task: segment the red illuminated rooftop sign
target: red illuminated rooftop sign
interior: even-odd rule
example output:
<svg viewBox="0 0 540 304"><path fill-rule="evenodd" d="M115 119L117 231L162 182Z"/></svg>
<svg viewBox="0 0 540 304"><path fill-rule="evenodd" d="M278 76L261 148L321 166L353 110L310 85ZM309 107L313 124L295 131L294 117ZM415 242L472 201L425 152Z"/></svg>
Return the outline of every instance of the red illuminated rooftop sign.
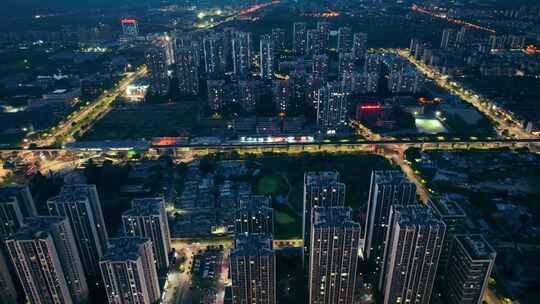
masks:
<svg viewBox="0 0 540 304"><path fill-rule="evenodd" d="M382 108L381 105L363 105L359 108L362 110L378 110Z"/></svg>
<svg viewBox="0 0 540 304"><path fill-rule="evenodd" d="M123 24L135 24L138 22L134 19L122 19L121 22Z"/></svg>

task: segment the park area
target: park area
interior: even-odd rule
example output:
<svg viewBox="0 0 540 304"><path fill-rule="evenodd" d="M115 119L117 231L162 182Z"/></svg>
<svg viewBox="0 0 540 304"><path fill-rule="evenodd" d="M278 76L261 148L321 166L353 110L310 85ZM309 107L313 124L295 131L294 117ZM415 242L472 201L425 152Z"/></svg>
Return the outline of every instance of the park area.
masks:
<svg viewBox="0 0 540 304"><path fill-rule="evenodd" d="M116 107L94 125L81 139L85 141L96 140L112 140L149 138L163 136L172 136L189 135L196 122L198 114L198 106L193 102L186 102L184 103L173 103L149 105L133 105L121 107Z"/></svg>

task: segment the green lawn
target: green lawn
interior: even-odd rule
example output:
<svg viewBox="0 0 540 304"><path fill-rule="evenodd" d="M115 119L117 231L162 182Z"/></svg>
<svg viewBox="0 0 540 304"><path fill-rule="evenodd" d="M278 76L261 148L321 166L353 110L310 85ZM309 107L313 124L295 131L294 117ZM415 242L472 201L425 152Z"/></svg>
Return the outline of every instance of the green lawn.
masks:
<svg viewBox="0 0 540 304"><path fill-rule="evenodd" d="M274 174L263 175L258 181L257 184L257 193L264 195L268 195L272 196L286 194L288 191L288 187L284 179L280 175Z"/></svg>
<svg viewBox="0 0 540 304"><path fill-rule="evenodd" d="M296 220L293 216L283 211L276 211L275 218L277 224L281 225L285 225L294 223Z"/></svg>
<svg viewBox="0 0 540 304"><path fill-rule="evenodd" d="M293 239L302 237L302 218L294 213L291 209L285 206L274 205L274 216L275 220L274 227L274 239Z"/></svg>

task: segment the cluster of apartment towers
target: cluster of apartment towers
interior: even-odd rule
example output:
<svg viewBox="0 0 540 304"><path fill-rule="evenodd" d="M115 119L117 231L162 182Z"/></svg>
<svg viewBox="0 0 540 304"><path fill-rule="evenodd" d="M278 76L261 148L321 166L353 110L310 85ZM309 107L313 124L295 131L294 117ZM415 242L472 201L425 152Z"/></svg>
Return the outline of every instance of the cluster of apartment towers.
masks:
<svg viewBox="0 0 540 304"><path fill-rule="evenodd" d="M423 205L416 200L416 187L400 171L372 171L365 228L362 232L361 225L353 220L351 208L345 206L346 185L342 183L338 172L327 171L323 172L306 172L304 176L303 237L303 264L309 276L309 304L356 303L360 275L370 275L374 278L385 303L430 303L434 285L438 283L448 303L481 303L495 259L496 253L482 235L467 233L465 226L466 214L457 203L438 199ZM275 303L275 256L270 246L271 225L263 220L271 217L271 209L264 207L243 220L245 227L257 227L253 230L245 229L245 234L258 239L247 248L242 240L236 254L231 254L231 272L233 284L233 303ZM360 274L357 266L359 259L366 259L375 265L373 273ZM266 216L258 217L262 213Z"/></svg>
<svg viewBox="0 0 540 304"><path fill-rule="evenodd" d="M13 186L0 188L0 233L3 241L0 249L0 292L2 296L0 302L8 304L19 303L23 299L32 304L56 304L85 303L89 302L89 290L94 286L103 284L109 303L158 303L160 298L159 275L167 272L170 252L170 236L165 205L163 198L147 198L133 199L131 208L122 214L122 236L109 239L97 190L94 185L79 184L64 186L61 190L60 194L47 200L46 205L49 216L38 215L32 196L27 186Z"/></svg>
<svg viewBox="0 0 540 304"><path fill-rule="evenodd" d="M457 203L436 198L425 204L417 202L415 185L399 171L372 171L365 228L353 219L352 209L345 206L346 186L335 171L306 172L304 176L303 241L302 255L309 282L309 304L356 303L360 283L359 276L372 276L385 303L430 303L435 284L441 290L448 303L481 303L495 259L496 253L483 236L466 232L466 214ZM166 273L169 264L170 238L163 198L134 199L131 208L122 215L124 237L108 239L96 190L93 185L73 185L64 187L59 195L47 201L50 216L38 216L28 189L24 187L2 188L0 195L0 214L4 239L4 254L10 258L0 255L0 283L4 300L16 295L6 270L11 262L30 303L84 303L88 296L88 286L92 283L104 284L109 303L158 303L160 296L158 274ZM274 221L270 197L252 195L239 198L235 218L235 244L230 255L230 275L232 283L233 304L276 304L276 258L272 242ZM374 265L372 273L359 273L358 259L365 259Z"/></svg>

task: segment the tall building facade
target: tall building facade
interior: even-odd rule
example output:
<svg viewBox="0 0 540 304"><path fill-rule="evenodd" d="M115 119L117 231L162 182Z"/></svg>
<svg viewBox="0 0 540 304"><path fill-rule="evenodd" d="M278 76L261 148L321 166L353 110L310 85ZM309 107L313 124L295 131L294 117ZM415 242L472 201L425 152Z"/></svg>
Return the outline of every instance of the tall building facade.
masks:
<svg viewBox="0 0 540 304"><path fill-rule="evenodd" d="M225 106L225 80L207 80L207 92L208 104L211 109L215 111L220 109Z"/></svg>
<svg viewBox="0 0 540 304"><path fill-rule="evenodd" d="M440 47L442 49L446 49L452 46L453 39L454 35L454 30L450 28L448 28L443 30Z"/></svg>
<svg viewBox="0 0 540 304"><path fill-rule="evenodd" d="M445 236L445 226L443 222L435 218L430 209L422 205L399 206L393 205L391 209L390 227L382 274L383 280L382 290L385 304L396 303L407 303L430 304L439 258Z"/></svg>
<svg viewBox="0 0 540 304"><path fill-rule="evenodd" d="M152 248L152 243L148 238L130 237L122 237L111 239L110 247L106 255L103 256L99 264L109 304L153 304L158 302L160 298L160 291L157 273Z"/></svg>
<svg viewBox="0 0 540 304"><path fill-rule="evenodd" d="M240 103L242 107L245 111L250 112L254 111L258 98L260 94L259 88L261 87L261 81L243 80L238 81L239 99Z"/></svg>
<svg viewBox="0 0 540 304"><path fill-rule="evenodd" d="M342 79L343 75L346 74L350 74L354 72L355 62L355 57L354 53L350 52L343 52L339 53L339 78Z"/></svg>
<svg viewBox="0 0 540 304"><path fill-rule="evenodd" d="M338 53L348 53L352 51L353 41L353 37L351 28L347 27L340 27L338 30L338 36L337 49Z"/></svg>
<svg viewBox="0 0 540 304"><path fill-rule="evenodd" d="M351 220L351 209L343 207L313 207L311 232L310 236L311 242L309 270L309 304L332 304L337 303L350 304L354 303L354 294L360 237L360 224Z"/></svg>
<svg viewBox="0 0 540 304"><path fill-rule="evenodd" d="M152 47L146 52L145 60L148 68L148 74L150 82L150 88L152 92L162 95L166 95L169 89L169 83L168 70L166 49L164 45L160 44Z"/></svg>
<svg viewBox="0 0 540 304"><path fill-rule="evenodd" d="M152 246L157 268L159 272L164 271L169 267L169 254L171 251L169 226L163 198L142 198L132 200L132 208L122 214L123 231L126 235L149 238L152 242Z"/></svg>
<svg viewBox="0 0 540 304"><path fill-rule="evenodd" d="M296 55L305 55L306 53L307 41L307 27L306 23L301 22L297 22L293 24L293 50Z"/></svg>
<svg viewBox="0 0 540 304"><path fill-rule="evenodd" d="M457 202L451 201L441 198L433 198L428 205L432 210L434 214L437 218L445 223L446 227L446 235L441 252L439 260L438 275L438 279L440 282L444 282L445 273L448 263L449 256L452 243L454 240L454 236L465 233L466 229L466 212L461 208Z"/></svg>
<svg viewBox="0 0 540 304"><path fill-rule="evenodd" d="M203 48L204 56L205 72L208 77L220 77L224 73L226 64L226 54L224 38L222 34L218 33L212 33L208 36L203 38Z"/></svg>
<svg viewBox="0 0 540 304"><path fill-rule="evenodd" d="M330 23L326 22L317 22L317 29L320 34L321 40L322 51L324 52L325 50L329 48L330 44L330 35L331 27Z"/></svg>
<svg viewBox="0 0 540 304"><path fill-rule="evenodd" d="M252 45L252 38L251 33L247 32L239 32L233 40L232 38L232 48L233 68L233 72L236 77L241 78L247 77L249 74L251 69L252 53L253 46Z"/></svg>
<svg viewBox="0 0 540 304"><path fill-rule="evenodd" d="M15 286L15 278L11 272L9 266L10 261L8 256L6 255L2 249L0 249L0 292L2 299L2 303L9 304L14 304L18 303L17 300L18 295L17 294L17 290ZM3 244L0 246L3 247Z"/></svg>
<svg viewBox="0 0 540 304"><path fill-rule="evenodd" d="M197 95L199 92L199 63L195 48L191 46L184 47L179 47L175 49L176 57L176 63L179 92L187 94Z"/></svg>
<svg viewBox="0 0 540 304"><path fill-rule="evenodd" d="M290 79L282 80L278 79L273 81L272 91L272 95L273 99L276 109L280 112L286 112L291 102L292 94L292 83Z"/></svg>
<svg viewBox="0 0 540 304"><path fill-rule="evenodd" d="M320 91L317 96L317 126L319 131L326 132L330 130L335 130L339 127L345 125L347 121L348 106L347 101L347 94L343 91L339 82L330 82L318 90Z"/></svg>
<svg viewBox="0 0 540 304"><path fill-rule="evenodd" d="M446 278L443 282L443 292L448 303L455 304L481 304L485 291L488 286L488 280L493 269L496 256L495 251L482 235L476 234L464 234L462 235L456 235L452 243L451 253L450 251Z"/></svg>
<svg viewBox="0 0 540 304"><path fill-rule="evenodd" d="M367 43L368 37L366 33L355 33L353 36L353 45L352 50L354 54L356 62L361 60L364 59L367 51Z"/></svg>
<svg viewBox="0 0 540 304"><path fill-rule="evenodd" d="M272 30L272 38L275 49L277 54L283 53L286 48L286 34L285 29L281 28L275 28L273 29Z"/></svg>
<svg viewBox="0 0 540 304"><path fill-rule="evenodd" d="M230 271L232 283L232 304L246 304L250 303L265 304L276 304L276 267L275 254L271 247L271 239L256 235L251 235L236 240L236 247L230 252Z"/></svg>
<svg viewBox="0 0 540 304"><path fill-rule="evenodd" d="M315 55L313 56L312 65L312 73L315 77L320 78L325 78L328 76L329 66L329 61L328 56L323 54L324 55Z"/></svg>
<svg viewBox="0 0 540 304"><path fill-rule="evenodd" d="M85 303L88 299L88 288L83 268L69 222L65 217L49 217L35 217L25 219L23 227L17 233L7 237L5 241L7 249L27 298L32 304L65 303Z"/></svg>
<svg viewBox="0 0 540 304"><path fill-rule="evenodd" d="M274 231L273 226L273 210L270 206L270 201L268 197L262 196L248 196L240 199L240 206L235 211L234 231L236 235L248 235L255 234L272 235Z"/></svg>
<svg viewBox="0 0 540 304"><path fill-rule="evenodd" d="M108 234L106 229L100 202L95 185L82 185L76 185L64 186L59 195L48 200L47 205L50 216L59 216L66 217L70 223L80 257L87 275L96 277L99 273L98 260L103 254L107 247L108 241Z"/></svg>
<svg viewBox="0 0 540 304"><path fill-rule="evenodd" d="M303 242L304 240L303 253L304 265L307 266L310 249L311 232L312 218L312 209L317 206L322 207L345 206L345 184L339 181L339 173L335 171L323 171L321 172L304 172L304 179L303 202Z"/></svg>
<svg viewBox="0 0 540 304"><path fill-rule="evenodd" d="M323 43L321 33L316 29L310 29L308 30L307 31L307 36L306 53L312 55L318 55L322 53L323 51Z"/></svg>
<svg viewBox="0 0 540 304"><path fill-rule="evenodd" d="M266 79L270 80L273 79L274 74L275 70L275 50L272 38L270 35L262 35L260 39L260 47L259 51L260 59L260 75L262 79Z"/></svg>
<svg viewBox="0 0 540 304"><path fill-rule="evenodd" d="M10 202L11 204L16 203L22 217L30 217L37 216L37 213L33 198L28 187L21 185L16 185L14 186L0 187L0 204L3 202Z"/></svg>
<svg viewBox="0 0 540 304"><path fill-rule="evenodd" d="M384 250L386 246L386 239L389 227L389 219L391 206L396 205L409 205L416 204L416 187L414 183L410 182L402 172L398 171L373 171L371 177L368 204L366 226L364 237L365 242L364 247L364 256L374 262L376 266L376 275L380 276L382 265Z"/></svg>

